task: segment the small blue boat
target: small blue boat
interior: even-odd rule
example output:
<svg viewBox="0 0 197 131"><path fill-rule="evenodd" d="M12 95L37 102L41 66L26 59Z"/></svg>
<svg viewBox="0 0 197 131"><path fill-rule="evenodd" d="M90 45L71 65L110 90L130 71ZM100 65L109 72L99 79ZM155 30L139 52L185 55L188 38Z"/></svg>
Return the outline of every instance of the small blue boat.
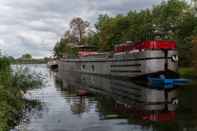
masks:
<svg viewBox="0 0 197 131"><path fill-rule="evenodd" d="M148 77L149 86L150 86L157 89L173 89L173 88L187 85L192 81L188 79L177 78L173 79L175 78L164 78L166 77L162 75L158 78L150 77Z"/></svg>

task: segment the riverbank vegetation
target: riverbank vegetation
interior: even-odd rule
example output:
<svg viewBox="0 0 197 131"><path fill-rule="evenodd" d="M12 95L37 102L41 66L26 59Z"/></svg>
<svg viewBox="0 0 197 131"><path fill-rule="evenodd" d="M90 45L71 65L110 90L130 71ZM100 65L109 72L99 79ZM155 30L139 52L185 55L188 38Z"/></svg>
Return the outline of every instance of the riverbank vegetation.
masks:
<svg viewBox="0 0 197 131"><path fill-rule="evenodd" d="M191 67L184 67L186 68L183 67L178 70L180 71L178 71L181 77L190 77L188 78L196 77L196 73L194 73L194 69Z"/></svg>
<svg viewBox="0 0 197 131"><path fill-rule="evenodd" d="M100 15L95 25L94 30L91 29L88 22L78 17L73 19L70 24L70 29L66 31L64 37L59 40L54 48L54 53L56 57L60 58L66 55L71 54L76 54L76 51L73 51L73 48L70 48L70 45L86 45L93 46L99 51L111 51L114 45L119 44L126 41L131 41L136 42L149 39L152 39L156 32L168 32L168 38L177 41L177 46L179 53L181 66L192 66L192 40L197 34L197 18L195 15L196 11L192 6L183 0L167 0L169 1L164 1L158 5L153 6L151 9L141 10L136 11L131 9L126 15L120 14L116 16Z"/></svg>
<svg viewBox="0 0 197 131"><path fill-rule="evenodd" d="M192 58L193 72L194 70L193 74L197 74L197 35L193 37L193 41L192 42L193 46L192 51Z"/></svg>
<svg viewBox="0 0 197 131"><path fill-rule="evenodd" d="M45 64L49 61L46 57L46 59L35 59L27 60L19 59L15 59L10 62L13 64Z"/></svg>
<svg viewBox="0 0 197 131"><path fill-rule="evenodd" d="M28 89L33 88L40 87L42 83L42 79L40 77L32 75L33 74L28 73L27 69L22 69L13 71L11 67L9 59L5 57L1 56L0 57L0 131L6 131L17 124L22 116L22 111L25 107L27 103L25 99L23 98L24 92L26 92Z"/></svg>
<svg viewBox="0 0 197 131"><path fill-rule="evenodd" d="M6 58L10 60L9 61L13 64L45 64L51 59L47 57L43 58L33 58L31 54L27 53L25 54L24 54L20 57L19 58L15 58L11 56L10 56Z"/></svg>

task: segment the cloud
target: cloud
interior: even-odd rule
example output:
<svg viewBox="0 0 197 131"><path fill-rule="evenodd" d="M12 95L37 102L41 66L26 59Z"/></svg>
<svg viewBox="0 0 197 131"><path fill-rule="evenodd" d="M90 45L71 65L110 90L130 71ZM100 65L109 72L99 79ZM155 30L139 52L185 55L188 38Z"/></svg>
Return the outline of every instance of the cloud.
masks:
<svg viewBox="0 0 197 131"><path fill-rule="evenodd" d="M57 40L63 35L65 30L68 29L69 21L74 17L79 16L86 20L90 21L93 26L99 14L108 13L106 14L113 15L123 13L123 14L131 10L136 10L148 8L155 4L159 3L162 0L104 0L106 1L98 0L43 0L38 1L32 0L0 0L0 49L5 53L14 57L18 57L25 53L31 53L35 57L43 57L52 55L52 50Z"/></svg>

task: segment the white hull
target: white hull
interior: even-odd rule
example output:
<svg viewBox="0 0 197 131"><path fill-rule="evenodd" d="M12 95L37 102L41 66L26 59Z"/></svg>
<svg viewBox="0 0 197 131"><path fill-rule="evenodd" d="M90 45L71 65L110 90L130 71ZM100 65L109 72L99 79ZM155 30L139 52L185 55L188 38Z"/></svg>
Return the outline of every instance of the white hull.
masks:
<svg viewBox="0 0 197 131"><path fill-rule="evenodd" d="M146 51L131 53L123 54L119 54L115 55L111 58L106 58L86 57L78 59L63 59L59 60L58 65L59 69L58 67L59 72L71 71L75 72L92 74L101 75L113 76L126 77L136 77L151 74L162 72L168 72L166 71L177 73L178 61L174 60L173 59L174 56L177 56L177 51L175 50L170 50L165 53L164 51L160 50L146 50Z"/></svg>

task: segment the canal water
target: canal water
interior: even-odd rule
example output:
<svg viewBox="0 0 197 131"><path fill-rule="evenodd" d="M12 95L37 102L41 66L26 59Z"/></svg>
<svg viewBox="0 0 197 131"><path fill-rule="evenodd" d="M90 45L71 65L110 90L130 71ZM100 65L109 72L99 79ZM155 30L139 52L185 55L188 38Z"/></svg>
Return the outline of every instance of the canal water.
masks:
<svg viewBox="0 0 197 131"><path fill-rule="evenodd" d="M163 92L155 91L134 83L93 76L82 76L68 75L68 74L63 77L51 71L44 65L26 65L30 70L41 74L44 79L44 84L42 88L30 90L25 95L26 98L30 100L35 100L39 101L40 105L26 112L25 116L18 126L11 131L197 131L197 110L195 102L195 93L196 89L193 87L187 87L174 91L169 92L168 99L173 103L162 103L159 98ZM154 97L159 101L152 101ZM149 102L149 104L145 103L143 102Z"/></svg>

